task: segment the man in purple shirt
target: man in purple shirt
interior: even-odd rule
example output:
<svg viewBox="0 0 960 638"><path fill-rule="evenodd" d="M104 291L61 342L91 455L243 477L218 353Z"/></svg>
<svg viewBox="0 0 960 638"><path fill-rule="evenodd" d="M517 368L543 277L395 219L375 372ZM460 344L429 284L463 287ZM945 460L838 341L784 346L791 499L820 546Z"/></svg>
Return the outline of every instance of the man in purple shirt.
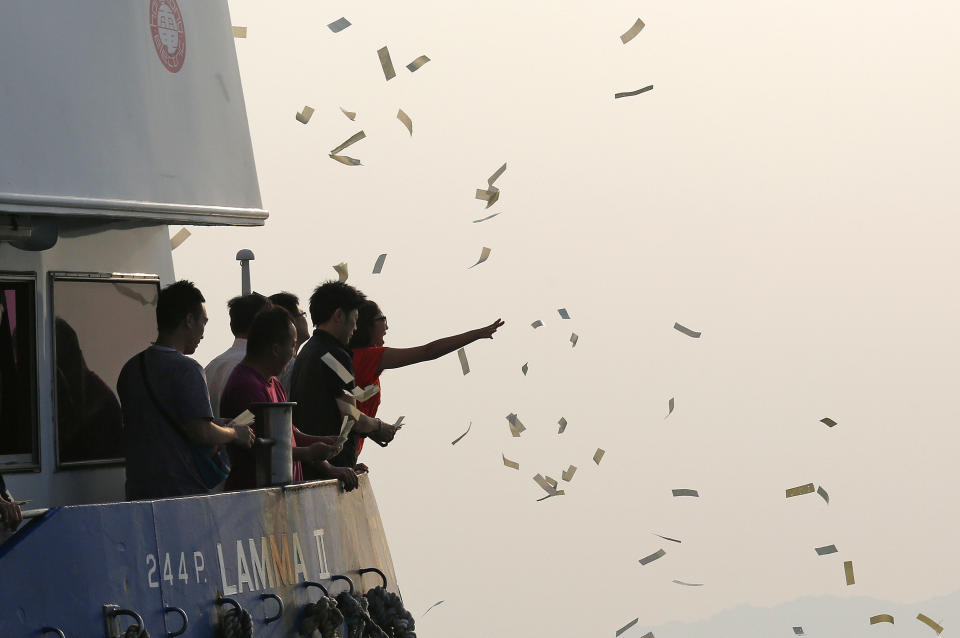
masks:
<svg viewBox="0 0 960 638"><path fill-rule="evenodd" d="M295 352L297 333L291 316L285 308L275 306L257 314L248 333L245 358L233 369L223 389L220 405L220 413L225 418L234 418L254 403L287 401L286 394L276 375L280 374ZM313 436L302 433L294 427L292 431L293 481L302 481L301 462L320 462L336 455L341 449L336 443L337 436ZM231 447L232 471L224 487L228 490L251 489L255 487L255 463L252 451Z"/></svg>

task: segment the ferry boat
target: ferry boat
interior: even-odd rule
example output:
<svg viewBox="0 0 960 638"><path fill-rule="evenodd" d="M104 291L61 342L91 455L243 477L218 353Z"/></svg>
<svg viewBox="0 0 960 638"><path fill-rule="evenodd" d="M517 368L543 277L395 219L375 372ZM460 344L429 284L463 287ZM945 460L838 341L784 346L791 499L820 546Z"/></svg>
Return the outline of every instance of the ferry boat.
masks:
<svg viewBox="0 0 960 638"><path fill-rule="evenodd" d="M26 500L24 524L0 547L0 638L81 637L136 635L202 637L224 634L224 619L241 608L250 614L254 636L297 636L306 603L351 587L359 594L379 584L398 594L395 574L373 491L365 475L358 489L345 494L334 481L289 484L250 491L125 503L120 412L115 387L122 364L156 337L155 304L160 287L175 280L168 225L261 226L269 217L261 202L227 0L83 0L13 0L0 5L0 141L0 419L0 470L15 498Z"/></svg>

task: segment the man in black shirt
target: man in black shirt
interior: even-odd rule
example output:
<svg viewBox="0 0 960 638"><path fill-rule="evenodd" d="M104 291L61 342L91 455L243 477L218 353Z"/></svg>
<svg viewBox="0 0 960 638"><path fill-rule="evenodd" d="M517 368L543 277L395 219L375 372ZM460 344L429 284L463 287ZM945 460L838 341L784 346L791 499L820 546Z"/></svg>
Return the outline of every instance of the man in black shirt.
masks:
<svg viewBox="0 0 960 638"><path fill-rule="evenodd" d="M344 282L330 281L317 287L310 299L309 310L315 330L298 355L292 372L289 392L291 401L298 403L293 412L293 423L304 433L319 436L335 436L339 433L344 412L337 402L355 403L349 393L354 388L352 354L347 345L356 328L358 309L366 297L360 292ZM362 414L354 414L358 419L341 453L328 461L323 461L313 466L304 464L303 473L305 479L339 479L348 492L358 486L357 472L366 468L357 464L357 442L360 435L373 434L380 442L390 442L395 435L396 427ZM334 369L338 362L349 378L345 380Z"/></svg>

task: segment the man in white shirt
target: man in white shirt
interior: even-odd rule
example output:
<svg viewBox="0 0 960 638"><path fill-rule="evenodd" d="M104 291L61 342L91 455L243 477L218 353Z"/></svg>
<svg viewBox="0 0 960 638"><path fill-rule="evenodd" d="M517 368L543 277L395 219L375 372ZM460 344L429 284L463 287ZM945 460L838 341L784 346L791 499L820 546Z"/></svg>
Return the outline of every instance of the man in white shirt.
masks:
<svg viewBox="0 0 960 638"><path fill-rule="evenodd" d="M265 297L257 293L232 298L228 303L231 330L235 338L233 345L224 352L216 357L204 368L212 411L215 418L220 418L220 400L222 392L230 375L234 368L246 355L247 334L255 316L260 312L271 305L270 301Z"/></svg>

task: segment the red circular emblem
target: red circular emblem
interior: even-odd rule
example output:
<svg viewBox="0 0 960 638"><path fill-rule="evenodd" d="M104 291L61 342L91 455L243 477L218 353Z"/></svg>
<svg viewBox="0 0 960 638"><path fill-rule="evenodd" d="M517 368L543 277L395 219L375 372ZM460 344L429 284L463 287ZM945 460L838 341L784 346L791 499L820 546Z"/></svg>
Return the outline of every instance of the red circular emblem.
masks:
<svg viewBox="0 0 960 638"><path fill-rule="evenodd" d="M171 72L176 73L182 68L184 62L186 44L183 17L176 0L150 0L150 24L152 37L158 56L165 67Z"/></svg>

